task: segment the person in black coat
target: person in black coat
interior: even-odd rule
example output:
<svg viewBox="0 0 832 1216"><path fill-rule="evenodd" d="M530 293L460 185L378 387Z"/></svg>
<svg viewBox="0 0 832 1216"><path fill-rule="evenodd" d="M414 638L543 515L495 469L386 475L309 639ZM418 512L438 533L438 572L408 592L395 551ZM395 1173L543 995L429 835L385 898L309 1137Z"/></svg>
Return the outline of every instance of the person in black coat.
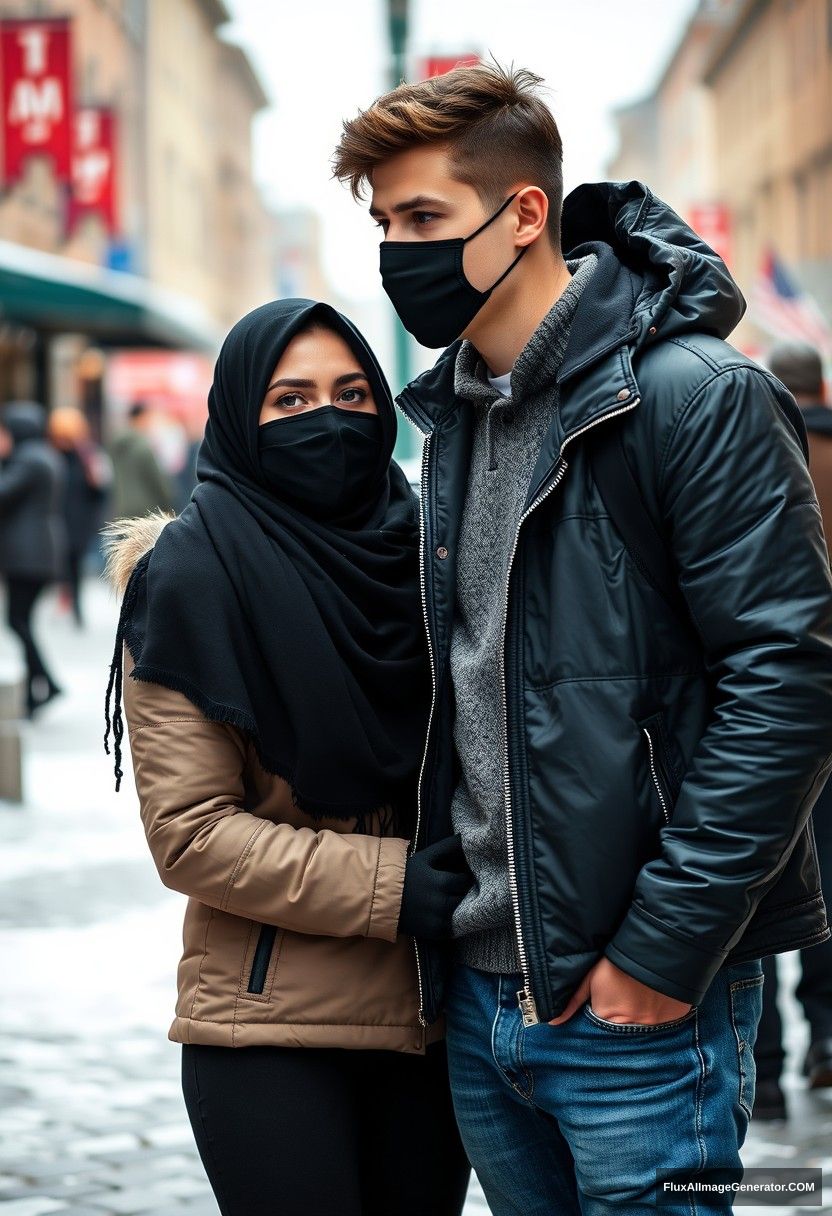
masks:
<svg viewBox="0 0 832 1216"><path fill-rule="evenodd" d="M38 598L46 586L60 577L64 568L66 545L65 526L61 511L63 471L60 457L46 440L46 410L35 402L15 402L4 407L0 414L0 558L0 572L7 583L7 620L9 627L22 641L26 666L26 706L29 717L62 691L48 670L33 634L32 616Z"/></svg>

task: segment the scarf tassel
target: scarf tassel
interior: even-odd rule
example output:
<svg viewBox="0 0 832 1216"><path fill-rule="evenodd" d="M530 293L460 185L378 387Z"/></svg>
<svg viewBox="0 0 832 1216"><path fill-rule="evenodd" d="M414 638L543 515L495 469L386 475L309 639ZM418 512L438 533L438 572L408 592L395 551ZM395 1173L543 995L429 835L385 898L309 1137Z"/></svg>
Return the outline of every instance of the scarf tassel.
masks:
<svg viewBox="0 0 832 1216"><path fill-rule="evenodd" d="M124 726L122 712L123 666L123 650L125 633L137 598L139 582L147 567L152 549L140 558L133 570L124 593L116 634L114 650L105 697L105 728L104 742L105 754L110 754L109 737L112 730L114 755L115 789L119 793L123 772L121 765ZM114 705L111 719L111 700Z"/></svg>

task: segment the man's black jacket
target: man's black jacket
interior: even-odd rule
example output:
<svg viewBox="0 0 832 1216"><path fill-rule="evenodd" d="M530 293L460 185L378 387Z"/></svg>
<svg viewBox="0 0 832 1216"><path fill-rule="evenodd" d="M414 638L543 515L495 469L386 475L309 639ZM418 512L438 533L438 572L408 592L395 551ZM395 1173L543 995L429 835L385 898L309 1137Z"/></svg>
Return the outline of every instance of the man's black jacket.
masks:
<svg viewBox="0 0 832 1216"><path fill-rule="evenodd" d="M639 182L582 185L563 204L563 247L567 258L595 251L600 263L582 296L559 377L560 402L534 468L505 593L504 682L505 785L509 870L524 978L521 1004L529 1022L557 1017L585 973L602 954L633 977L677 1000L699 1003L720 965L818 943L829 937L809 814L832 765L832 583L816 498L805 463L805 432L795 403L781 383L724 341L744 312L744 300L722 262L671 209ZM448 659L454 610L456 544L465 493L473 406L453 396L455 344L401 394L399 406L426 437L422 483L424 604L436 690L420 786L419 848L447 834L457 769L452 735L454 706ZM586 444L594 426L623 425L625 450L650 511L665 535L687 609L675 612L636 569L592 479ZM417 949L425 1019L441 1011L447 951L422 942Z"/></svg>

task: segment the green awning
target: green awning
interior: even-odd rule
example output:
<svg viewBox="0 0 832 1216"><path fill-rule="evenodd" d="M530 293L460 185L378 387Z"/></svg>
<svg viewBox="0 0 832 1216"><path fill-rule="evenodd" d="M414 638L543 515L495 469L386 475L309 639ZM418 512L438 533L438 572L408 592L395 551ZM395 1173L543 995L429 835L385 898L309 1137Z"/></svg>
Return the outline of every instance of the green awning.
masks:
<svg viewBox="0 0 832 1216"><path fill-rule="evenodd" d="M162 288L141 277L86 264L5 241L0 241L0 320L49 333L82 333L103 344L133 347L151 346L216 351L223 336L215 323L194 301Z"/></svg>

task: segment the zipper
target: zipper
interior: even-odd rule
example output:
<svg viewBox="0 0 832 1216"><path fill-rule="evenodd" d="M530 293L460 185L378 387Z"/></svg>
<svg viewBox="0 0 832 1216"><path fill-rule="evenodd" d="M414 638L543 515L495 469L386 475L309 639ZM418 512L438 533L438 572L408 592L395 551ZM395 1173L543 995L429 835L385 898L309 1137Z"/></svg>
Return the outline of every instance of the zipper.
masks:
<svg viewBox="0 0 832 1216"><path fill-rule="evenodd" d="M277 931L276 927L271 925L262 925L253 958L247 992L257 994L263 994L269 964Z"/></svg>
<svg viewBox="0 0 832 1216"><path fill-rule="evenodd" d="M430 743L430 736L437 695L437 687L434 650L430 632L427 599L425 567L426 529L425 519L426 507L426 487L431 433L424 434L422 465L420 508L420 547L419 560L421 597L424 623L428 648L432 685L431 703L425 740L425 748L420 769L417 788L417 814L415 830L411 843L410 856L416 851L422 815L422 786ZM427 1026L424 1010L424 993L421 963L417 941L412 938L416 964L419 999L418 1021L422 1029Z"/></svg>
<svg viewBox="0 0 832 1216"><path fill-rule="evenodd" d="M508 744L508 722L505 651L511 573L523 523L549 496L564 478L568 465L563 455L568 444L594 426L633 409L641 402L636 397L630 404L605 415L574 432L565 439L560 449L554 478L545 491L534 500L521 517L517 526L506 575L501 637L501 658L500 677L502 697L504 758L503 774L509 885L515 924L518 957L523 985L516 995L524 1026L536 1025L540 1022L535 998L531 986L527 956L520 917L513 824L512 818Z"/></svg>
<svg viewBox="0 0 832 1216"><path fill-rule="evenodd" d="M657 793L666 824L670 824L670 816L665 795L663 790L658 771L660 760L651 735L649 731L646 727L641 727L648 743L649 753L649 762L653 783Z"/></svg>

